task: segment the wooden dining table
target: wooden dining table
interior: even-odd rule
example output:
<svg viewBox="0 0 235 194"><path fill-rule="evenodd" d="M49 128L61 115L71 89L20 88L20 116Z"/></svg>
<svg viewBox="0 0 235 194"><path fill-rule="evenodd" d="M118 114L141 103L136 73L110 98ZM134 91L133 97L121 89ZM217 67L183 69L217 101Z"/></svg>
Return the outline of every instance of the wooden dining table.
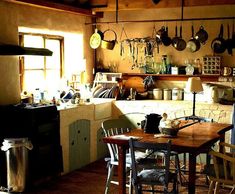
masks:
<svg viewBox="0 0 235 194"><path fill-rule="evenodd" d="M196 157L201 153L205 153L205 150L209 150L213 144L219 141L224 142L225 138L225 132L230 130L233 126L232 124L212 123L203 122L201 123L197 122L181 129L175 137L159 137L154 134L150 134L146 133L141 129L135 129L130 132L125 134L121 136L112 136L103 138L103 142L108 143L116 144L118 147L118 151L119 161L118 168L119 194L126 194L126 188L126 152L129 148L129 141L130 137L134 137L139 138L139 141L151 143L166 142L170 139L172 142L172 150L181 153L189 153L189 160L188 191L189 194L195 194L196 168Z"/></svg>

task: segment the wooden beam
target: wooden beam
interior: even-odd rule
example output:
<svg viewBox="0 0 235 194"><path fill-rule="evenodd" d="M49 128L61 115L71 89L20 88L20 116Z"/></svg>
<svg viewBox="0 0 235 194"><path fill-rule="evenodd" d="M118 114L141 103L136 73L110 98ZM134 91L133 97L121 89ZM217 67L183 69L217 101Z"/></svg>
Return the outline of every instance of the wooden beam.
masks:
<svg viewBox="0 0 235 194"><path fill-rule="evenodd" d="M168 8L181 7L181 0L160 0L159 4L154 4L152 0L137 0L133 1L127 0L119 0L119 10L138 10L149 9ZM185 7L198 6L205 6L220 5L224 5L235 4L235 0L184 0L184 5ZM98 11L102 12L111 11L115 11L116 1L114 0L102 0L102 3L105 3L105 1L109 1L107 3L107 7L99 7L91 9L95 12ZM91 6L99 5L98 4L98 0L91 0Z"/></svg>
<svg viewBox="0 0 235 194"><path fill-rule="evenodd" d="M96 17L96 15L92 14L92 10L90 9L85 9L69 5L65 5L65 4L51 2L43 0L3 0L5 1L20 4L28 5L36 7L42 8L59 11L76 14L85 16Z"/></svg>

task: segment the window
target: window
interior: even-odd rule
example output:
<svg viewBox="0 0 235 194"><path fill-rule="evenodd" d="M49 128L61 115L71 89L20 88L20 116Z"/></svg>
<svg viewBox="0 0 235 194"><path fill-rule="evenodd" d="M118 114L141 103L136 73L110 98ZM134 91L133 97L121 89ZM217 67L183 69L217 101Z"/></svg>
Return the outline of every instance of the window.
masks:
<svg viewBox="0 0 235 194"><path fill-rule="evenodd" d="M24 91L35 92L33 91L37 88L44 91L57 91L59 88L60 80L63 76L63 43L64 39L60 36L46 35L38 34L20 33L19 37L21 45L26 47L43 48L47 48L52 51L54 55L45 57L43 56L26 56L20 57L20 72L21 90Z"/></svg>

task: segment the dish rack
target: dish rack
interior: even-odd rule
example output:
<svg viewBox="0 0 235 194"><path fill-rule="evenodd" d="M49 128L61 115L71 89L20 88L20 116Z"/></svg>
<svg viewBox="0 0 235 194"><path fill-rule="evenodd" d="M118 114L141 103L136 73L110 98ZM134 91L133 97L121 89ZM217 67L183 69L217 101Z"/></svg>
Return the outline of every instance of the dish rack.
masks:
<svg viewBox="0 0 235 194"><path fill-rule="evenodd" d="M104 85L102 86L107 87L109 88L113 86L115 84L117 84L117 78L121 78L122 77L122 73L118 73L104 72L97 72L95 76L95 78L93 84L93 88L94 88L99 84Z"/></svg>
<svg viewBox="0 0 235 194"><path fill-rule="evenodd" d="M214 56L206 55L208 56L204 56L203 59L202 70L202 74L207 75L220 75L221 61L221 57L219 56Z"/></svg>

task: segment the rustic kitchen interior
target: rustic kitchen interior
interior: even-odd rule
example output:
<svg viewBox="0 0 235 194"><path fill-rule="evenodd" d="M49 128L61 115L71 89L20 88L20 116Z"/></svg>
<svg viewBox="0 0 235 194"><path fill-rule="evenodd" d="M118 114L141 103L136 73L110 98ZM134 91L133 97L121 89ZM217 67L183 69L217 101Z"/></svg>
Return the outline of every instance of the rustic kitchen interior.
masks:
<svg viewBox="0 0 235 194"><path fill-rule="evenodd" d="M8 138L28 138L33 146L32 150L28 149L29 157L29 172L30 180L27 187L43 182L54 176L63 176L109 155L107 146L103 141L104 134L100 125L106 120L116 118L122 115L133 113L142 113L146 115L153 113L161 115L166 113L170 119L192 115L193 111L198 116L212 119L215 123L233 124L234 114L233 106L235 99L235 58L234 54L235 42L235 4L234 0L208 1L178 0L174 1L166 0L137 0L133 2L124 0L40 0L36 1L22 0L1 0L0 5L0 74L0 99L2 128L0 132L1 136L1 143ZM186 90L188 80L199 77L203 88L195 94ZM7 165L0 166L1 185L7 186ZM231 129L225 133L225 142L231 143L234 135ZM206 159L204 155L197 158L197 162L206 163ZM5 151L2 151L0 161L5 164ZM182 43L174 44L173 39ZM15 49L17 44L22 49Z"/></svg>

